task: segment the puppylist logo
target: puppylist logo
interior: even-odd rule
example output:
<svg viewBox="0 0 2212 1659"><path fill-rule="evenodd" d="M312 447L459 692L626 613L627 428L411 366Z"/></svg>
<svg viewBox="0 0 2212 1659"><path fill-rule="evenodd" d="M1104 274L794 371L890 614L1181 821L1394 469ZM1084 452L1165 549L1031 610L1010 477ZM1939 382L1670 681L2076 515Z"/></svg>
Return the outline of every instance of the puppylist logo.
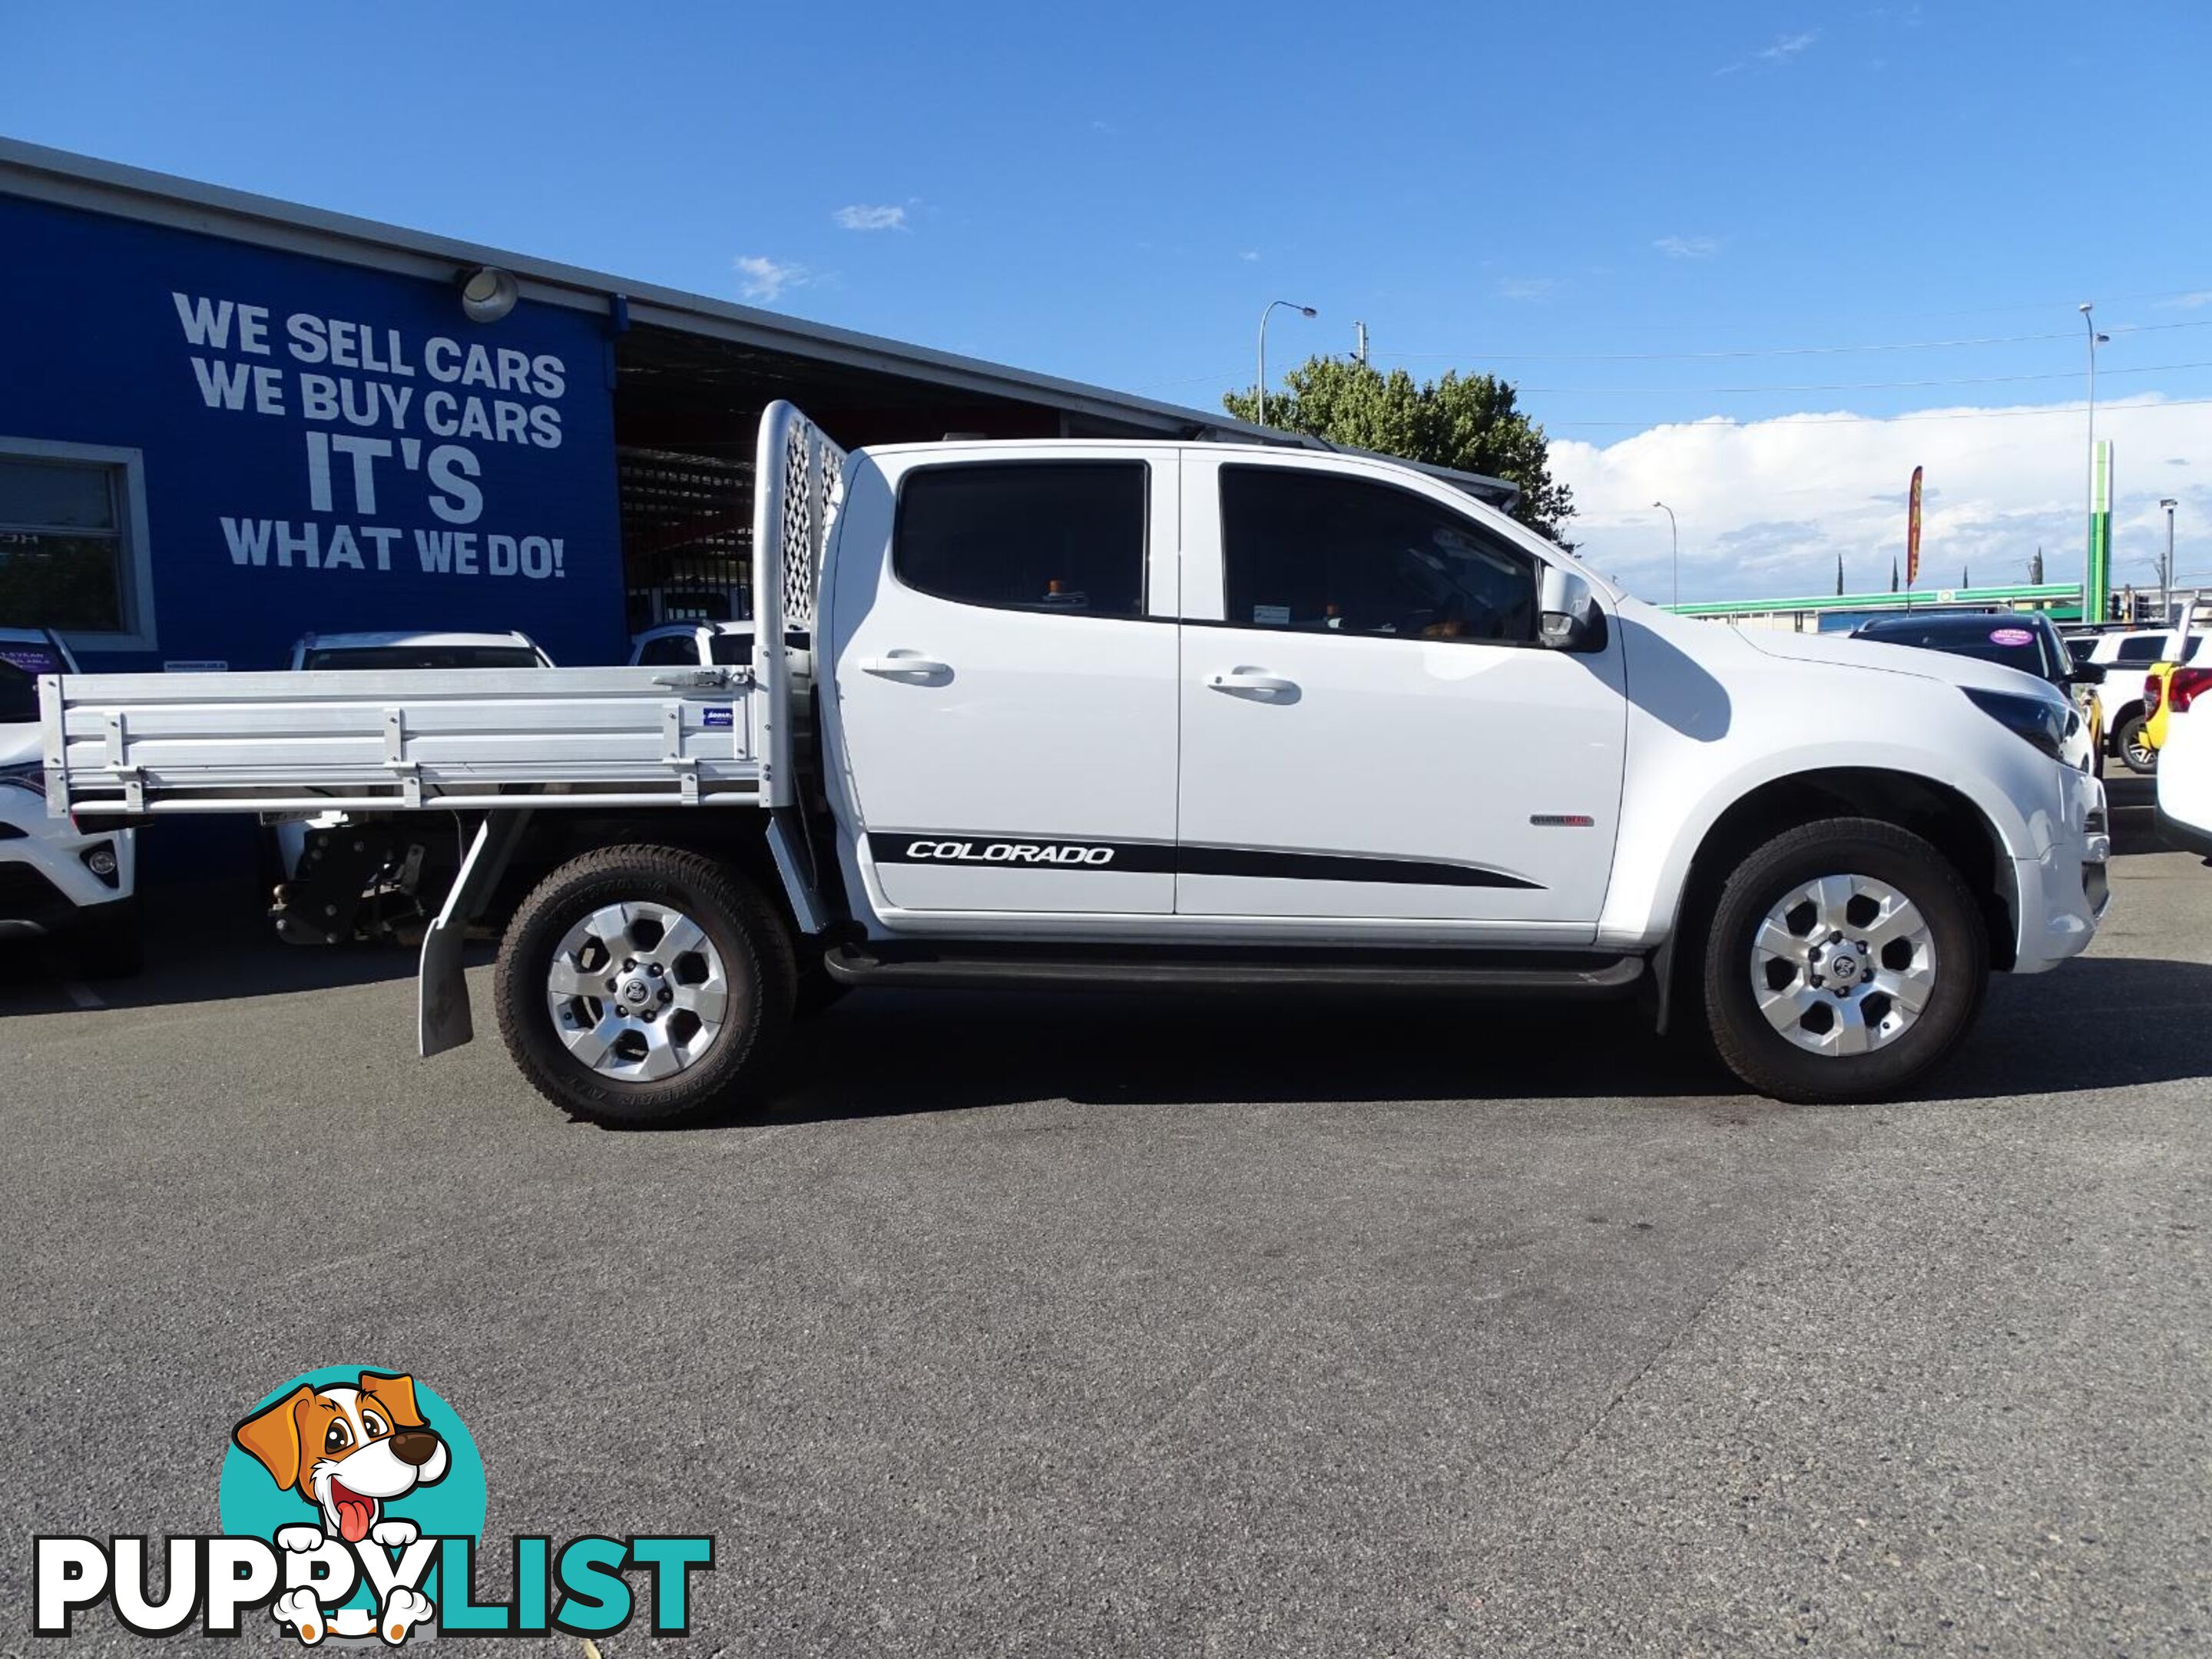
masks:
<svg viewBox="0 0 2212 1659"><path fill-rule="evenodd" d="M508 1601L478 1602L476 1568L487 1507L484 1470L473 1440L454 1411L428 1387L404 1373L336 1365L305 1374L267 1395L234 1426L219 1479L220 1534L146 1539L41 1535L34 1542L35 1635L68 1637L77 1616L106 1601L121 1626L137 1634L235 1636L258 1608L307 1647L328 1639L376 1638L396 1648L418 1629L467 1636L610 1635L644 1612L653 1635L688 1635L690 1571L714 1567L714 1540L705 1536L579 1537L556 1550L550 1536L512 1540L513 1589ZM149 1589L157 1553L165 1570L159 1601Z"/></svg>

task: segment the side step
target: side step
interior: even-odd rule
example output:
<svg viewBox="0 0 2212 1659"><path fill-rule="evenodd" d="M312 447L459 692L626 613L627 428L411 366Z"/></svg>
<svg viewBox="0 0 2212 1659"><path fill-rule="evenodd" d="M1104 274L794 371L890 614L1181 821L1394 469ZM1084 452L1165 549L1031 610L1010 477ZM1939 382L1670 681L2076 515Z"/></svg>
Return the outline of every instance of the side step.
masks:
<svg viewBox="0 0 2212 1659"><path fill-rule="evenodd" d="M824 955L824 968L834 980L848 986L913 988L1112 988L1182 987L1255 989L1305 988L1599 997L1620 996L1634 990L1646 971L1644 957L1579 951L1458 951L1390 949L1353 951L1285 947L1261 953L1233 948L1164 947L1145 951L1125 947L942 946L878 943L837 945Z"/></svg>

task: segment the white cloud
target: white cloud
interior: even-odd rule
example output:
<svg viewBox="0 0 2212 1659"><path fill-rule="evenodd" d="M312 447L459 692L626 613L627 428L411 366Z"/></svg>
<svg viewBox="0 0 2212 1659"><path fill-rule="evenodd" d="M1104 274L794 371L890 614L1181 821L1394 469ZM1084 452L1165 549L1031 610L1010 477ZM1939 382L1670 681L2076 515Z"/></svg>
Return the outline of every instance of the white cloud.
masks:
<svg viewBox="0 0 2212 1659"><path fill-rule="evenodd" d="M1687 236L1672 234L1656 240L1651 246L1670 258L1702 260L1716 257L1722 246L1717 239L1707 236Z"/></svg>
<svg viewBox="0 0 2212 1659"><path fill-rule="evenodd" d="M908 228L906 207L899 205L850 204L836 210L832 216L834 222L842 228L854 231L902 230Z"/></svg>
<svg viewBox="0 0 2212 1659"><path fill-rule="evenodd" d="M1808 31L1778 38L1774 43L1754 54L1760 59L1771 62L1786 61L1808 49L1819 38L1818 31Z"/></svg>
<svg viewBox="0 0 2212 1659"><path fill-rule="evenodd" d="M1499 280L1496 285L1496 292L1502 299L1522 301L1542 300L1548 297L1559 287L1557 279L1547 276L1506 278Z"/></svg>
<svg viewBox="0 0 2212 1659"><path fill-rule="evenodd" d="M1238 256L1239 259L1243 262L1258 262L1261 257L1259 252L1255 250L1241 251Z"/></svg>
<svg viewBox="0 0 2212 1659"><path fill-rule="evenodd" d="M1552 471L1574 490L1577 511L1568 529L1585 559L1646 598L1666 599L1670 584L1668 520L1650 504L1664 499L1680 521L1684 599L1790 596L1832 592L1839 553L1852 591L1887 588L1893 556L1903 556L1906 491L1913 466L1925 466L1923 586L1954 586L1967 567L1978 584L2022 579L2039 544L2048 580L2065 580L2080 570L2086 502L2083 410L2079 403L2004 410L1954 409L1882 420L1807 413L1740 425L1717 419L1656 428L1604 446L1563 439L1551 444ZM2098 434L2115 441L2118 498L2112 563L2115 582L2144 584L2164 540L2161 494L2183 499L2182 530L2212 520L2212 406L2140 399L2098 406ZM2181 548L2176 562L2185 574L2212 569L2212 540Z"/></svg>
<svg viewBox="0 0 2212 1659"><path fill-rule="evenodd" d="M2162 308L2196 309L2212 305L2212 290L2203 290L2175 295L2158 302Z"/></svg>
<svg viewBox="0 0 2212 1659"><path fill-rule="evenodd" d="M773 302L788 289L806 286L814 279L812 271L802 264L776 261L768 256L738 256L732 264L739 276L741 293L745 299Z"/></svg>
<svg viewBox="0 0 2212 1659"><path fill-rule="evenodd" d="M1733 75L1761 63L1773 64L1787 63L1809 49L1819 40L1819 32L1815 30L1778 37L1771 45L1723 65L1714 71L1716 76Z"/></svg>

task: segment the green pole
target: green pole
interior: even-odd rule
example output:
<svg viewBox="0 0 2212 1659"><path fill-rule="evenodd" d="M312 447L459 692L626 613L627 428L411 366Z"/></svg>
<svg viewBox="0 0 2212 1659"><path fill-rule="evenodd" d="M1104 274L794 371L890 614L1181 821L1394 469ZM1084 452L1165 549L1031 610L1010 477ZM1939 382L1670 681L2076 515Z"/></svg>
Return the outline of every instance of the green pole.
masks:
<svg viewBox="0 0 2212 1659"><path fill-rule="evenodd" d="M2098 440L2094 447L2088 561L2088 593L2085 597L2085 608L2094 607L2093 614L2084 620L2104 621L2110 605L2112 507L2112 447L2110 440Z"/></svg>

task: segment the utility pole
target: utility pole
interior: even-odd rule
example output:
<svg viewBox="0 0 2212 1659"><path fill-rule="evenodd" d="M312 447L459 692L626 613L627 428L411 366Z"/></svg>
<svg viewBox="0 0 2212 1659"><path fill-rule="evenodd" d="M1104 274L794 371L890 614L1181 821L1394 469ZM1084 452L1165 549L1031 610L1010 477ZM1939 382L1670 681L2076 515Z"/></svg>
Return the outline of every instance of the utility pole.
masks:
<svg viewBox="0 0 2212 1659"><path fill-rule="evenodd" d="M1354 361L1364 367L1369 361L1369 343L1367 325L1362 321L1355 321L1356 341Z"/></svg>
<svg viewBox="0 0 2212 1659"><path fill-rule="evenodd" d="M2175 515L2178 501L2176 498L2160 498L2159 505L2166 514L2167 535L2166 550L2160 572L2160 600L2163 625L2171 624L2172 589L2174 563L2174 536Z"/></svg>

